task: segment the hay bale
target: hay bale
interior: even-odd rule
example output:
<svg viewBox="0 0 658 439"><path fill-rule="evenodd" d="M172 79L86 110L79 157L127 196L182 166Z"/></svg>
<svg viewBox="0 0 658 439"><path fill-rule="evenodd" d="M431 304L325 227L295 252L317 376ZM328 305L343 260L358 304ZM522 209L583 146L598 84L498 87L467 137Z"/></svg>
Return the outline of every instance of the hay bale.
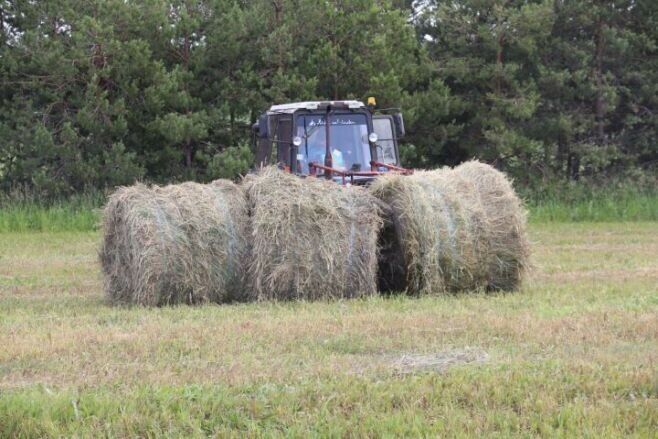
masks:
<svg viewBox="0 0 658 439"><path fill-rule="evenodd" d="M477 161L469 161L455 168L455 174L462 176L472 182L475 186L479 195L488 227L488 241L489 249L487 262L488 284L489 289L506 290L513 290L518 288L529 265L530 252L526 229L527 217L527 212L522 202L516 194L511 183L503 173L488 165Z"/></svg>
<svg viewBox="0 0 658 439"><path fill-rule="evenodd" d="M376 200L365 189L358 187L345 187L322 179L310 178L303 179L283 172L273 167L261 169L258 174L248 176L243 182L250 203L252 227L252 255L249 270L250 284L254 300L275 299L316 299L356 297L376 294L377 250L377 238L381 223Z"/></svg>
<svg viewBox="0 0 658 439"><path fill-rule="evenodd" d="M504 227L496 221L497 217L485 203L487 193L469 173L445 168L433 171L420 171L411 176L387 175L378 178L370 187L371 193L387 205L385 223L380 240L379 288L383 291L405 291L412 294L418 294L486 288L514 288L516 284L501 282L500 265L505 265L505 274L513 273L513 268L504 264L513 262L509 255L514 250L502 250L501 230L495 229ZM506 215L513 217L523 211L520 203L496 207L514 210ZM525 234L519 234L519 240L525 242ZM517 258L520 262L528 255ZM518 201L512 190L511 196ZM508 240L513 238L507 232Z"/></svg>
<svg viewBox="0 0 658 439"><path fill-rule="evenodd" d="M372 193L387 204L389 208L381 241L380 275L379 282L381 291L407 291L414 294L472 289L483 286L485 275L480 259L482 252L486 251L486 227L482 219L482 210L476 198L474 186L464 179L455 177L449 169L433 171L420 171L411 176L387 175L379 178L369 187Z"/></svg>
<svg viewBox="0 0 658 439"><path fill-rule="evenodd" d="M109 199L103 214L104 237L100 255L106 294L113 303L131 303L154 306L182 303L222 302L235 298L243 289L243 267L247 251L247 234L248 221L246 200L241 189L229 181L217 181L207 185L188 183L163 187L138 185L118 189Z"/></svg>

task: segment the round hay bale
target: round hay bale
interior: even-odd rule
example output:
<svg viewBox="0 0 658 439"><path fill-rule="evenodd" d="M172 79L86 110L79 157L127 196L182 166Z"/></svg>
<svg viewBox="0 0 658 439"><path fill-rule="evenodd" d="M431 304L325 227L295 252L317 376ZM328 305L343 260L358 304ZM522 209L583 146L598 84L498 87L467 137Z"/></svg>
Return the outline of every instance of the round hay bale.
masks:
<svg viewBox="0 0 658 439"><path fill-rule="evenodd" d="M511 183L505 175L491 166L477 161L468 161L455 168L455 174L462 176L473 183L481 200L485 218L488 225L488 243L489 249L487 261L488 287L495 290L513 290L518 288L529 266L530 250L526 227L527 223L527 212L522 202L515 192Z"/></svg>
<svg viewBox="0 0 658 439"><path fill-rule="evenodd" d="M371 193L387 205L383 231L380 237L379 288L383 291L405 291L411 294L419 294L488 288L514 289L518 283L509 282L509 274L514 271L508 264L525 261L524 257L513 259L514 249L501 249L504 234L508 239L514 238L506 229L510 226L499 223L503 214L489 211L496 208L486 205L488 191L468 173L445 168L432 171L419 171L410 176L390 174L377 178L370 187ZM508 219L516 218L520 213L520 203L496 206L513 211L506 214ZM525 245L525 234L518 234L524 238L511 245ZM507 281L502 283L503 276L508 276ZM517 269L519 281L522 273ZM512 190L511 195L518 201Z"/></svg>
<svg viewBox="0 0 658 439"><path fill-rule="evenodd" d="M382 291L406 291L412 294L418 294L478 288L485 283L481 255L486 249L486 227L482 220L482 211L475 193L475 187L463 178L455 178L449 168L434 171L419 171L410 176L391 174L377 178L370 187L371 193L381 200L388 206L384 230L380 238L381 254L379 269L379 286Z"/></svg>
<svg viewBox="0 0 658 439"><path fill-rule="evenodd" d="M377 252L377 239L381 223L377 202L365 189L358 187L346 187L322 179L310 178L303 179L283 172L273 167L268 167L253 175L246 177L243 182L251 208L252 248L249 274L252 298L258 300L275 299L279 300L296 299L314 300L332 298L345 298L376 294Z"/></svg>
<svg viewBox="0 0 658 439"><path fill-rule="evenodd" d="M486 266L482 262L488 251L488 225L477 193L477 189L469 180L456 175L449 169L427 172L423 181L424 187L427 193L433 193L440 205L439 216L444 225L443 244L437 243L441 252L440 264L443 269L443 273L446 289L452 291L477 289L486 286Z"/></svg>
<svg viewBox="0 0 658 439"><path fill-rule="evenodd" d="M241 189L229 181L217 181L207 185L188 183L163 187L141 185L121 188L111 195L103 213L103 240L100 256L106 294L113 303L130 303L153 306L183 303L224 302L243 294L243 268L247 252L248 219L246 200Z"/></svg>

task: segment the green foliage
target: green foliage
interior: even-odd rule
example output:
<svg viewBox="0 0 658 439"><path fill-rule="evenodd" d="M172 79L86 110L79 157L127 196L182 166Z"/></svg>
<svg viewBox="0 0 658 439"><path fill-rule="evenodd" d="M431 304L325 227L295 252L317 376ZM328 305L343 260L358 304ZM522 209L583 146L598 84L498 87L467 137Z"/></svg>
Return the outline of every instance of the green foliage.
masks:
<svg viewBox="0 0 658 439"><path fill-rule="evenodd" d="M655 1L451 0L358 0L346 2L319 2L311 0L150 0L146 2L57 0L47 2L7 1L0 9L0 190L7 192L26 186L40 197L58 198L92 188L101 189L144 179L161 182L235 175L244 171L246 154L236 152L250 141L250 128L259 113L273 103L306 99L377 98L381 107L403 107L408 135L401 153L407 165L421 167L452 165L474 156L509 172L521 186L535 188L547 180L581 180L600 175L615 176L636 168L655 170L658 156L658 5Z"/></svg>
<svg viewBox="0 0 658 439"><path fill-rule="evenodd" d="M426 38L431 59L437 62L437 76L445 82L458 105L454 118L463 129L444 146L459 160L472 156L497 163L524 185L536 183L547 176L575 180L604 173L612 175L639 165L655 163L658 157L656 79L658 60L658 3L645 1L598 2L537 0L531 2L523 1L438 0L429 2L416 22L419 36ZM417 147L423 147L422 143L415 141Z"/></svg>
<svg viewBox="0 0 658 439"><path fill-rule="evenodd" d="M214 156L208 165L208 176L212 179L222 178L229 179L235 179L242 175L246 175L252 165L254 158L251 149L246 145L241 145L236 147L230 147Z"/></svg>

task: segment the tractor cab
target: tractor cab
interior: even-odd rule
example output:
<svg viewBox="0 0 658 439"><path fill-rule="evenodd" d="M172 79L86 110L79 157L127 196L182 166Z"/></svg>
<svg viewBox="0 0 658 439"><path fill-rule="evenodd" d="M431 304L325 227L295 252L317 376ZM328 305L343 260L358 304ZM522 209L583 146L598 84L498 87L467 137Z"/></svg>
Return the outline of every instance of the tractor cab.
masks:
<svg viewBox="0 0 658 439"><path fill-rule="evenodd" d="M302 176L321 176L346 183L365 184L381 173L393 170L405 172L400 166L398 144L398 139L404 135L404 126L401 114L397 112L390 114L374 113L375 100L370 98L367 106L359 101L350 100L346 101L304 102L275 105L260 116L258 122L253 125L256 167L272 164L277 164L289 172Z"/></svg>

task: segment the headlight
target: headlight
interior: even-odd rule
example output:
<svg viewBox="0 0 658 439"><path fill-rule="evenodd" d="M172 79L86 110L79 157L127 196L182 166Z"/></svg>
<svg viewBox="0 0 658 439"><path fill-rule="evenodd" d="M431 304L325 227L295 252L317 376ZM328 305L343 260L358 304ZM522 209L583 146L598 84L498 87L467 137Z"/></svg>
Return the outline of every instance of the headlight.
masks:
<svg viewBox="0 0 658 439"><path fill-rule="evenodd" d="M292 141L293 145L298 147L299 146L302 144L302 140L301 137L297 136L295 136Z"/></svg>
<svg viewBox="0 0 658 439"><path fill-rule="evenodd" d="M371 143L373 143L377 142L378 138L377 134L374 132L373 132L369 134L368 139Z"/></svg>

